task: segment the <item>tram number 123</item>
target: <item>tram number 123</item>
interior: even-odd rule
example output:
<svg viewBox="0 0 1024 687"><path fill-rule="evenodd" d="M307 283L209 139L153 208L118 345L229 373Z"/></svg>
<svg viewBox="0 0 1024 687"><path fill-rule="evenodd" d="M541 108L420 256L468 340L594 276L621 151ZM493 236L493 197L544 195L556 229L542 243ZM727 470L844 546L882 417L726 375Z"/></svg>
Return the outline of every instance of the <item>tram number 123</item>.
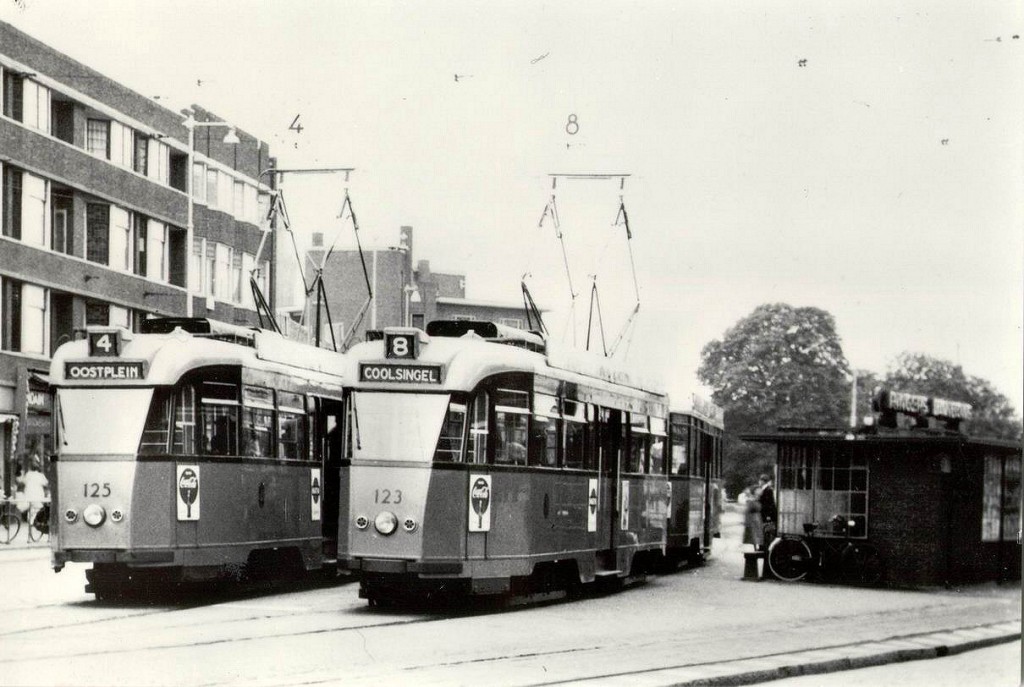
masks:
<svg viewBox="0 0 1024 687"><path fill-rule="evenodd" d="M392 504L397 505L402 503L402 490L379 489L375 489L375 503L380 504Z"/></svg>

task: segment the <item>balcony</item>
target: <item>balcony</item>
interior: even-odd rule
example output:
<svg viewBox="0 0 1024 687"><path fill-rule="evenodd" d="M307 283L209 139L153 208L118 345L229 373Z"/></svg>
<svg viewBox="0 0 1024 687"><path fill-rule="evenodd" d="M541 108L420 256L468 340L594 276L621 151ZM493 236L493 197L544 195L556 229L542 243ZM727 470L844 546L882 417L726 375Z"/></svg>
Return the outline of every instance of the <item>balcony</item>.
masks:
<svg viewBox="0 0 1024 687"><path fill-rule="evenodd" d="M185 226L187 219L187 199L185 194L155 183L151 180L94 157L80 149L22 126L8 119L0 117L0 161L10 162L46 177L120 204L129 206L146 214L178 226Z"/></svg>

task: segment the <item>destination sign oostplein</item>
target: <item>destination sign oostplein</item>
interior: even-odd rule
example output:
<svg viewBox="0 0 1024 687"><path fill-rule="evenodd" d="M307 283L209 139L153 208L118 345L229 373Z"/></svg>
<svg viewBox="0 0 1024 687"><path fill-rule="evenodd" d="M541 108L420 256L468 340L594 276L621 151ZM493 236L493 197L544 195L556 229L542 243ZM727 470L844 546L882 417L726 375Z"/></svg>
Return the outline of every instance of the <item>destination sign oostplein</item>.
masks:
<svg viewBox="0 0 1024 687"><path fill-rule="evenodd" d="M65 379L70 380L87 380L91 381L110 380L141 380L145 378L144 361L120 361L116 362L65 362Z"/></svg>
<svg viewBox="0 0 1024 687"><path fill-rule="evenodd" d="M431 365L405 365L370 363L362 363L360 367L360 382L369 382L401 383L412 384L442 384L441 366Z"/></svg>

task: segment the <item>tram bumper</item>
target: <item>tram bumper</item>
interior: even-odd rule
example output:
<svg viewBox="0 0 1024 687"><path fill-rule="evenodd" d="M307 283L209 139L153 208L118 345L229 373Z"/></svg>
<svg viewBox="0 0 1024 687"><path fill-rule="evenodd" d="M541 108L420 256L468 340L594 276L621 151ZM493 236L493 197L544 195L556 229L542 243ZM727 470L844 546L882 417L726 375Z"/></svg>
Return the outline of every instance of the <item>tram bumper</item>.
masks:
<svg viewBox="0 0 1024 687"><path fill-rule="evenodd" d="M353 558L343 563L349 570L371 573L398 574L451 575L461 576L464 570L463 561L414 561L372 558Z"/></svg>

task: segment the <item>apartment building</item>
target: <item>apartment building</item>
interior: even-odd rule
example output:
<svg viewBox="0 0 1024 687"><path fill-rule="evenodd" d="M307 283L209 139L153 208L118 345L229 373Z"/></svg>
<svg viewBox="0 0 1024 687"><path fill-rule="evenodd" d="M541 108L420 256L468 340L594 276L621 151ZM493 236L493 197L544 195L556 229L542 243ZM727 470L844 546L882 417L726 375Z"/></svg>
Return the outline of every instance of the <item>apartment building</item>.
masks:
<svg viewBox="0 0 1024 687"><path fill-rule="evenodd" d="M0 21L0 458L4 490L10 492L14 467L33 453L44 459L52 449L48 369L51 353L86 325L116 325L135 330L144 318L155 315L200 316L248 326L258 321L248 276L254 275L272 307L274 242L262 240L271 199L269 146L197 105L188 113L173 111Z"/></svg>

